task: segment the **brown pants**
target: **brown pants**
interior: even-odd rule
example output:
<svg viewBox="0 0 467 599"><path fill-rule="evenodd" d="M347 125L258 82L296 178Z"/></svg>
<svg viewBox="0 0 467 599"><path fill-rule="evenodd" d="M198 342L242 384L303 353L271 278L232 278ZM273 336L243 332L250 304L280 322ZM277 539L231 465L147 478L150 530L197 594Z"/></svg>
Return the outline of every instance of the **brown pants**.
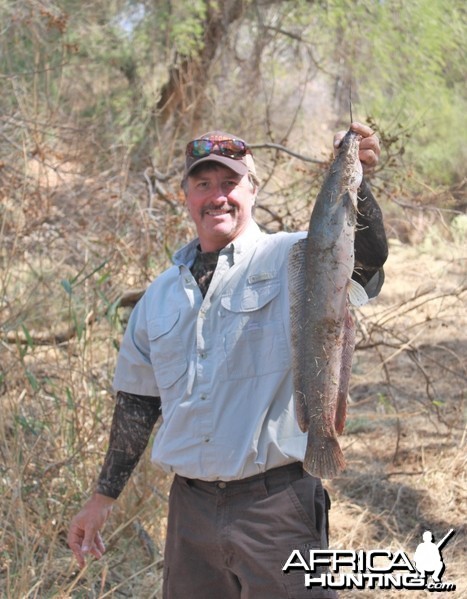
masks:
<svg viewBox="0 0 467 599"><path fill-rule="evenodd" d="M334 599L337 593L316 587L308 589L304 584L304 572L296 570L286 574L281 570L293 550L298 549L306 557L309 549L327 548L327 534L329 501L320 481L304 472L299 462L239 481L225 482L207 482L175 476L170 494L169 513L164 569L163 599Z"/></svg>

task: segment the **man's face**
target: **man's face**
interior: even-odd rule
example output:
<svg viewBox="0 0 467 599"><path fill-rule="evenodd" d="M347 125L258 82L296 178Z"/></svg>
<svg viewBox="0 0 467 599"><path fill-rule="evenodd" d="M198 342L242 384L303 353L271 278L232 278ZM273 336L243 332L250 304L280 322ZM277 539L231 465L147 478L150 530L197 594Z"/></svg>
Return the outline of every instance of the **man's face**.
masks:
<svg viewBox="0 0 467 599"><path fill-rule="evenodd" d="M202 251L216 251L226 246L244 231L252 219L252 209L255 198L255 191L249 181L248 174L241 176L225 166L208 164L207 168L201 167L187 178L186 196L187 208L196 226Z"/></svg>

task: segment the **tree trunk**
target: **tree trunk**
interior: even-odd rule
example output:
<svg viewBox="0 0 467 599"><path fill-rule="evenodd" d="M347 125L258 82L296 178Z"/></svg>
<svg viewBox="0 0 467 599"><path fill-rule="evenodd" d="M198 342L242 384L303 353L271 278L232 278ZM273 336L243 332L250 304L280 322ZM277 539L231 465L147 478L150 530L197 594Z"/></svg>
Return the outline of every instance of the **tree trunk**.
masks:
<svg viewBox="0 0 467 599"><path fill-rule="evenodd" d="M183 119L186 128L191 132L195 132L201 120L202 104L205 98L206 88L210 78L212 64L215 58L217 49L227 33L228 27L242 15L244 6L244 0L226 0L220 1L208 0L206 18L204 24L204 36L199 55L183 59L170 67L168 80L162 88L160 97L156 107L156 123L162 128L178 129L177 124L172 122Z"/></svg>

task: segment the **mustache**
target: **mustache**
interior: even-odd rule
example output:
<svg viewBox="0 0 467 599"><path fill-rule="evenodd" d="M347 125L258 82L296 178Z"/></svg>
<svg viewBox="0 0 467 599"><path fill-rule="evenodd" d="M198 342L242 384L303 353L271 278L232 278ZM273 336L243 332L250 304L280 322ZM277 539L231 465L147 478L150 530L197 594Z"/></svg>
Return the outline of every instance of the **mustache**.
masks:
<svg viewBox="0 0 467 599"><path fill-rule="evenodd" d="M214 211L222 211L229 212L236 209L236 207L228 202L225 203L221 205L213 205L211 204L203 207L201 211L202 215L203 214Z"/></svg>

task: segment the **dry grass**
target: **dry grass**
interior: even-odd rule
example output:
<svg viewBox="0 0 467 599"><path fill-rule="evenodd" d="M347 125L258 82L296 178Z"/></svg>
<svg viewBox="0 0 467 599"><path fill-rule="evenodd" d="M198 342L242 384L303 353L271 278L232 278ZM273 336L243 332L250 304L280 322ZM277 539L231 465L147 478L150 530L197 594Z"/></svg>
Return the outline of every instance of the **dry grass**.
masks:
<svg viewBox="0 0 467 599"><path fill-rule="evenodd" d="M442 552L446 567L444 580L457 583L457 592L437 593L437 596L467 597L466 555L467 489L465 471L467 462L466 441L466 369L465 299L466 295L465 258L461 245L433 234L421 245L410 247L393 241L386 270L387 282L379 299L360 313L361 337L356 355L351 393L352 399L344 444L348 467L344 475L330 485L335 501L332 516L333 544L342 548L403 550L411 557L425 530L431 530L438 541L453 527L458 533ZM370 597L374 591L342 591L342 597ZM415 599L427 596L427 592L404 591ZM385 591L385 597L400 596L400 592Z"/></svg>
<svg viewBox="0 0 467 599"><path fill-rule="evenodd" d="M184 224L183 210L157 201L148 211L145 184L129 180L125 169L97 179L65 178L57 188L9 181L9 195L2 198L0 232L2 240L0 375L0 448L1 456L0 595L9 599L48 598L159 597L169 479L153 470L146 455L121 498L105 531L108 552L100 562L92 562L79 574L64 540L69 521L91 489L105 450L112 406L111 382L118 344L128 313L114 304L123 289L143 286L168 263L168 252L191 236ZM410 556L427 528L439 538L452 527L458 531L443 553L447 567L444 579L456 582L458 591L447 595L453 599L467 596L465 526L467 511L465 471L466 460L465 275L463 239L430 235L415 247L393 242L382 296L359 314L360 332L355 361L349 421L343 443L349 466L343 476L328 485L332 496L331 545L348 549L392 548L405 550ZM359 597L373 596L374 591L358 591ZM411 592L410 598L426 597L426 593ZM341 596L351 598L358 593L350 590Z"/></svg>

